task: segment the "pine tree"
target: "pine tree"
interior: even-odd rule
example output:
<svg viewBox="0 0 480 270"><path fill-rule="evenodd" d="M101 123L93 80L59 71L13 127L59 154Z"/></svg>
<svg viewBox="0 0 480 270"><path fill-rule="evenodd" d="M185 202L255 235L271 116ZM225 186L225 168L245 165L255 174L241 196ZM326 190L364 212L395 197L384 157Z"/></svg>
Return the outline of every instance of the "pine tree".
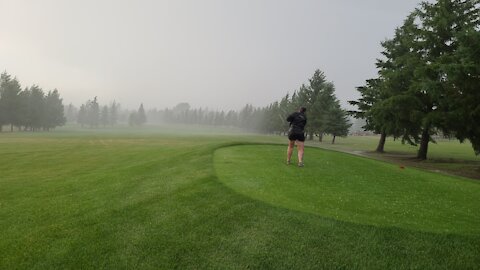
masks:
<svg viewBox="0 0 480 270"><path fill-rule="evenodd" d="M140 106L136 115L136 123L137 125L141 125L145 124L147 120L144 108L142 103Z"/></svg>
<svg viewBox="0 0 480 270"><path fill-rule="evenodd" d="M252 105L248 104L247 103L239 113L239 124L241 128L249 129L249 131L252 127L252 123L253 113L254 109Z"/></svg>
<svg viewBox="0 0 480 270"><path fill-rule="evenodd" d="M82 126L80 127L84 127L84 125L88 124L87 117L88 117L87 110L87 106L84 104L83 103L80 107L77 117L77 122Z"/></svg>
<svg viewBox="0 0 480 270"><path fill-rule="evenodd" d="M366 85L356 88L358 92L360 92L361 97L355 101L349 101L350 104L357 107L357 111L350 111L351 115L358 119L364 119L366 124L361 127L365 130L368 130L380 135L380 139L375 152L383 153L387 135L393 135L387 132L387 126L390 122L386 119L384 119L373 113L376 111L371 109L375 106L379 106L380 103L387 98L386 92L381 87L382 83L382 79L371 79L366 81Z"/></svg>
<svg viewBox="0 0 480 270"><path fill-rule="evenodd" d="M229 126L237 126L238 122L238 116L236 111L232 110L231 110L227 112L226 119L226 125ZM201 114L199 111L199 118L201 121Z"/></svg>
<svg viewBox="0 0 480 270"><path fill-rule="evenodd" d="M48 130L55 127L64 125L66 121L64 114L64 107L61 99L57 89L53 90L54 91L49 91L45 98L45 112L44 121L43 125L44 129Z"/></svg>
<svg viewBox="0 0 480 270"><path fill-rule="evenodd" d="M4 87L3 85L7 82L5 82L8 75L7 75L5 71L1 76L0 79L0 133L3 129L3 125L5 125L7 121L6 118L6 113L3 111L5 111L6 103L4 100Z"/></svg>
<svg viewBox="0 0 480 270"><path fill-rule="evenodd" d="M446 136L454 136L462 142L468 139L471 143L476 154L480 155L480 93L479 89L480 81L480 52L477 45L480 44L480 31L470 31L458 36L461 43L454 55L455 60L455 64L447 68L450 85L443 102L441 106L445 108L445 122L442 130Z"/></svg>
<svg viewBox="0 0 480 270"><path fill-rule="evenodd" d="M334 105L329 111L327 115L327 119L325 127L325 133L333 135L332 144L334 144L337 136L344 137L348 135L348 131L352 124L349 121L347 112L340 107L338 100L337 99Z"/></svg>
<svg viewBox="0 0 480 270"><path fill-rule="evenodd" d="M317 69L309 80L309 86L302 85L296 94L296 98L293 101L297 108L301 106L307 107L308 120L308 124L306 128L306 131L310 140L312 139L315 134L321 142L325 132L328 113L334 105L335 101L334 87L333 83L327 81L323 72Z"/></svg>
<svg viewBox="0 0 480 270"><path fill-rule="evenodd" d="M480 154L480 128L478 124L480 117L480 94L478 90L480 83L480 54L478 49L480 38L480 1L474 0L467 1L453 0L440 0L436 3L423 3L418 12L422 22L420 36L429 42L423 42L422 46L427 64L418 69L417 73L422 80L417 83L417 89L425 91L422 101L432 109L425 116L426 122L430 123L432 127L440 129L445 135L454 136L461 141L470 140L476 154ZM418 156L422 158L426 158L428 142L426 133L422 138Z"/></svg>
<svg viewBox="0 0 480 270"><path fill-rule="evenodd" d="M372 129L396 136L401 136L403 141L414 145L419 144L418 159L427 159L428 146L432 139L432 135L439 131L448 136L454 136L461 140L469 139L478 155L480 151L480 129L477 122L480 117L480 95L478 89L480 79L478 46L480 39L479 28L480 2L476 0L469 1L453 0L439 0L433 3L425 1L406 19L404 25L396 31L394 38L383 43L385 60L377 62L382 96L374 101L364 114L375 122ZM366 91L375 90L367 85ZM358 105L365 101L359 100ZM362 92L362 98L367 98Z"/></svg>
<svg viewBox="0 0 480 270"><path fill-rule="evenodd" d="M100 120L100 110L99 105L97 99L97 97L95 97L92 101L86 102L88 103L87 110L87 119L88 123L91 128L96 127L94 128L98 127Z"/></svg>
<svg viewBox="0 0 480 270"><path fill-rule="evenodd" d="M469 61L465 58L457 58L459 49L464 46L468 47L473 45L463 43L462 36L477 32L479 28L479 10L478 1L443 0L439 0L435 3L423 2L416 12L419 23L416 45L421 53L423 61L416 66L414 83L409 94L415 97L419 105L417 109L420 117L421 129L420 145L417 157L422 160L427 158L428 145L431 140L431 136L437 129L448 133L453 130L456 134L457 127L449 124L447 119L451 119L452 111L452 104L462 98L464 89L460 88L463 84L465 78L455 76L457 67L465 66L464 60ZM456 121L471 120L463 123L463 126L469 126L475 128L478 124L478 120L470 118L471 112L465 112L461 115L456 115ZM475 74L465 75L475 80ZM478 49L478 44L473 46Z"/></svg>
<svg viewBox="0 0 480 270"><path fill-rule="evenodd" d="M100 122L103 126L104 128L110 123L109 120L110 118L109 113L109 109L107 105L104 105L100 114Z"/></svg>
<svg viewBox="0 0 480 270"><path fill-rule="evenodd" d="M109 123L113 126L117 125L118 121L118 112L120 105L114 101L113 102L110 107L109 114L110 120L109 118Z"/></svg>
<svg viewBox="0 0 480 270"><path fill-rule="evenodd" d="M290 96L289 94L286 94L281 100L278 105L278 114L276 118L274 116L275 122L275 127L278 127L277 131L281 131L281 134L285 134L288 130L289 126L287 122L285 120L288 116L294 109L291 105L291 101Z"/></svg>
<svg viewBox="0 0 480 270"><path fill-rule="evenodd" d="M18 117L19 113L19 94L21 91L21 86L16 78L12 79L10 75L5 72L0 75L0 95L1 93L0 101L0 116L1 114L0 124L9 124L13 133L13 126L18 126L21 121Z"/></svg>
<svg viewBox="0 0 480 270"><path fill-rule="evenodd" d="M357 101L351 101L350 104L357 105L359 110L352 113L357 117L363 117L367 122L366 129L381 135L376 151L383 152L386 136L402 137L402 141L415 145L419 142L419 135L421 131L422 120L420 108L421 103L411 90L415 77L416 68L423 63L421 51L416 43L416 37L419 31L415 23L417 16L413 13L407 17L402 27L396 29L394 38L380 43L384 49L382 53L386 59L377 60L376 66L379 70L379 78L367 80L366 85L357 88L362 97Z"/></svg>
<svg viewBox="0 0 480 270"><path fill-rule="evenodd" d="M30 118L30 109L29 105L31 96L31 92L29 88L27 86L24 90L19 93L19 100L18 117L20 120L19 126L23 126L25 131L27 128L31 126L32 121Z"/></svg>
<svg viewBox="0 0 480 270"><path fill-rule="evenodd" d="M77 120L78 116L78 110L71 102L69 105L65 107L65 113L66 121L69 122L74 122Z"/></svg>
<svg viewBox="0 0 480 270"><path fill-rule="evenodd" d="M30 92L28 104L29 109L28 112L29 126L32 131L38 130L44 126L46 110L45 105L45 95L42 89L36 85L32 85L29 90Z"/></svg>
<svg viewBox="0 0 480 270"><path fill-rule="evenodd" d="M138 117L137 112L132 112L129 114L128 121L129 126L137 126L138 124Z"/></svg>

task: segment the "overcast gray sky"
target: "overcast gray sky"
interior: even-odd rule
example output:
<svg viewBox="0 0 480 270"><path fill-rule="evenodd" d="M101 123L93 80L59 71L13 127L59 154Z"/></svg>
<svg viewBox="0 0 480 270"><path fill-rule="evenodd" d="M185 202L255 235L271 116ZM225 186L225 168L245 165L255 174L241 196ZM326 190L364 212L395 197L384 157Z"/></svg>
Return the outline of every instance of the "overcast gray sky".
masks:
<svg viewBox="0 0 480 270"><path fill-rule="evenodd" d="M394 30L417 5L419 0L293 0L289 1L269 0L180 0L164 1L144 0L118 1L80 0L76 1L58 0L0 0L0 69L17 76L23 86L37 84L47 90L58 88L65 102L78 105L96 95L102 104L116 99L125 107L136 108L142 101L147 108L173 106L180 102L188 102L194 107L208 107L214 109L238 109L248 103L258 106L264 106L299 88L318 68L324 71L328 79L334 82L338 98L346 105L346 100L358 97L354 88L376 74L374 63L380 55L380 41L393 36Z"/></svg>

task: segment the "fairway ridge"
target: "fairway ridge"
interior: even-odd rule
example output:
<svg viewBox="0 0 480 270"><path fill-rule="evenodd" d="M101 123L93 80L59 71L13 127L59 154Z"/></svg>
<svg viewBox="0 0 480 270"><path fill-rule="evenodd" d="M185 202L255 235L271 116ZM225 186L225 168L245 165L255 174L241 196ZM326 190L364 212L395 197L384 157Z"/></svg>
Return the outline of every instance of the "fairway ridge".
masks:
<svg viewBox="0 0 480 270"><path fill-rule="evenodd" d="M259 145L251 146L243 145L217 149L214 155L214 164L217 175L220 181L240 194L277 206L349 222L385 227L395 227L411 230L445 234L480 235L480 219L478 207L480 203L480 183L461 178L442 175L410 168L403 169L396 165L342 153L311 148L307 149L305 168L284 165L285 146Z"/></svg>

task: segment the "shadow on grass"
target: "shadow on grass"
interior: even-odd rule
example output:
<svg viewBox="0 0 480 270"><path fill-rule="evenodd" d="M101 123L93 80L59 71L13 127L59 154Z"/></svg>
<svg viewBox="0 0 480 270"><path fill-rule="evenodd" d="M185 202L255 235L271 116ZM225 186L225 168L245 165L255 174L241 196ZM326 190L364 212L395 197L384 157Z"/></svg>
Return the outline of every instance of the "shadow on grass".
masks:
<svg viewBox="0 0 480 270"><path fill-rule="evenodd" d="M480 260L480 256L477 252L480 247L480 237L413 231L400 228L358 224L334 219L281 207L240 194L227 186L215 176L211 179L217 181L227 193L235 201L230 216L237 223L235 230L231 231L232 237L251 250L246 254L242 252L238 253L238 260L247 260L253 268L286 269L410 269L414 268L423 269L473 269L477 267ZM246 232L254 231L250 237L243 236L237 239L236 234L242 235Z"/></svg>

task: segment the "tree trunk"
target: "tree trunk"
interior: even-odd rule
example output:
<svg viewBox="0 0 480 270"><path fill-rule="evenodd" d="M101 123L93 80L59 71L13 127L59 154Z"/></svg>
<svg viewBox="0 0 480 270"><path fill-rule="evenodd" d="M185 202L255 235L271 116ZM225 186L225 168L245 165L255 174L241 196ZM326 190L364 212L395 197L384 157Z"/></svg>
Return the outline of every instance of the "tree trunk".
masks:
<svg viewBox="0 0 480 270"><path fill-rule="evenodd" d="M313 140L313 132L310 132L308 135L308 139L311 140Z"/></svg>
<svg viewBox="0 0 480 270"><path fill-rule="evenodd" d="M428 145L428 144L430 140L429 128L427 127L423 129L420 145L420 147L418 151L417 158L421 160L425 160L427 159Z"/></svg>
<svg viewBox="0 0 480 270"><path fill-rule="evenodd" d="M376 152L380 153L384 153L384 148L386 140L386 134L387 133L383 132L381 134L380 140L376 149Z"/></svg>
<svg viewBox="0 0 480 270"><path fill-rule="evenodd" d="M319 142L323 142L323 133L319 133Z"/></svg>
<svg viewBox="0 0 480 270"><path fill-rule="evenodd" d="M13 124L11 124L10 129L11 132L13 132L14 128Z"/></svg>
<svg viewBox="0 0 480 270"><path fill-rule="evenodd" d="M336 144L335 143L336 136L334 135L333 135L332 144Z"/></svg>
<svg viewBox="0 0 480 270"><path fill-rule="evenodd" d="M0 124L0 132L2 132L2 128L3 128L2 124Z"/></svg>

